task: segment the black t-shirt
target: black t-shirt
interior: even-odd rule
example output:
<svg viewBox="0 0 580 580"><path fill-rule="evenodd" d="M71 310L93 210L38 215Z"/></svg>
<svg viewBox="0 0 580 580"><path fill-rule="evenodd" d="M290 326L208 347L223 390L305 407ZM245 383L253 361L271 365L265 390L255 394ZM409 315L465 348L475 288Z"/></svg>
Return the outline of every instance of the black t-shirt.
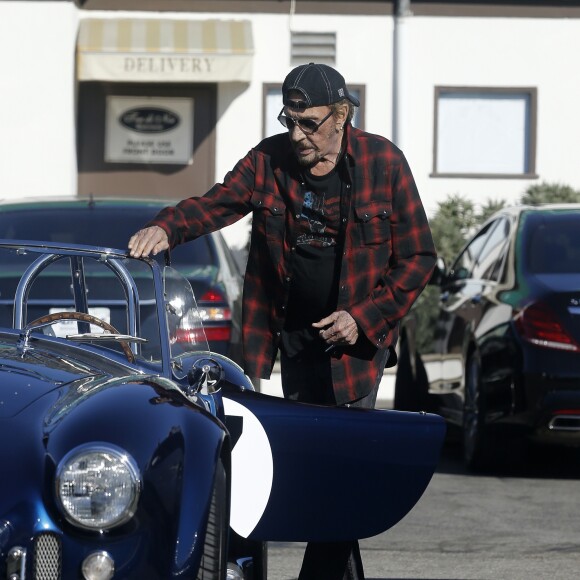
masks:
<svg viewBox="0 0 580 580"><path fill-rule="evenodd" d="M315 354L323 351L326 345L318 336L318 330L311 327L312 323L318 321L333 312L337 306L339 256L341 251L340 234L340 206L342 183L339 172L335 169L325 176L313 176L309 172L304 176L306 185L300 218L297 225L296 250L292 266L292 279L288 301L286 322L282 335L282 347L288 356L311 353Z"/></svg>

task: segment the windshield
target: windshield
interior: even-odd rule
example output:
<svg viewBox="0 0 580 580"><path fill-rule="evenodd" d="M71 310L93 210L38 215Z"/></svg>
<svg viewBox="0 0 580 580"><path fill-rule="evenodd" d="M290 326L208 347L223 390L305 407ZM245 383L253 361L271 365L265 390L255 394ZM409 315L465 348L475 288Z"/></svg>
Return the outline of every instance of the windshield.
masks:
<svg viewBox="0 0 580 580"><path fill-rule="evenodd" d="M207 341L191 284L175 269L166 266L161 272L155 263L134 259L118 254L62 248L31 247L22 245L4 246L0 242L0 326L20 328L29 328L31 332L88 343L94 346L124 354L129 361L165 366L170 361L165 357L175 358L189 353L209 350Z"/></svg>
<svg viewBox="0 0 580 580"><path fill-rule="evenodd" d="M0 246L0 326L20 328L33 327L34 331L50 336L66 338L77 335L99 335L112 334L143 338L143 341L125 341L137 359L153 362L162 359L159 318L157 312L154 275L150 265L144 261L98 253L42 250L23 246L10 247ZM123 345L101 338L100 347L123 353ZM89 316L77 316L73 313L81 313Z"/></svg>
<svg viewBox="0 0 580 580"><path fill-rule="evenodd" d="M164 297L171 355L172 359L178 356L192 352L209 351L209 348L203 327L201 318L191 285L181 274L171 267L164 267Z"/></svg>

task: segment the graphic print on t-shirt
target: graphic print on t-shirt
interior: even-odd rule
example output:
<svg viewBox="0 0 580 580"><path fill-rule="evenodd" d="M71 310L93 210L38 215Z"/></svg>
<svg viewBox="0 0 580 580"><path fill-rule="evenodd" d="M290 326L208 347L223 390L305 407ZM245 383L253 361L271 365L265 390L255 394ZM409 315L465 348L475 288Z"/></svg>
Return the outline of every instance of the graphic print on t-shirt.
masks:
<svg viewBox="0 0 580 580"><path fill-rule="evenodd" d="M328 224L328 217L325 213L325 193L318 193L311 191L307 191L304 195L304 200L300 218L308 221L308 231L301 233L297 239L297 245L303 245L305 244L326 247L336 244L335 240L331 237L324 235Z"/></svg>

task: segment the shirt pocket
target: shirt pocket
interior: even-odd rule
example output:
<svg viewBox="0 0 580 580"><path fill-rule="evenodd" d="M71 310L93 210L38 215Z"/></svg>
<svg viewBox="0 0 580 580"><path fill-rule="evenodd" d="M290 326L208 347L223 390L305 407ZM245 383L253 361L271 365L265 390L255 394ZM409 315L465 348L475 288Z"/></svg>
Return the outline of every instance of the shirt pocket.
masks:
<svg viewBox="0 0 580 580"><path fill-rule="evenodd" d="M274 241L281 245L284 237L284 223L285 207L280 197L271 192L261 190L253 191L251 198L251 203L253 207L253 227L257 229L267 240Z"/></svg>
<svg viewBox="0 0 580 580"><path fill-rule="evenodd" d="M386 201L373 201L368 203L355 206L355 214L359 225L360 233L361 245L370 246L375 246L385 244L390 242L391 233L390 228L390 217L392 213L392 206L390 202Z"/></svg>

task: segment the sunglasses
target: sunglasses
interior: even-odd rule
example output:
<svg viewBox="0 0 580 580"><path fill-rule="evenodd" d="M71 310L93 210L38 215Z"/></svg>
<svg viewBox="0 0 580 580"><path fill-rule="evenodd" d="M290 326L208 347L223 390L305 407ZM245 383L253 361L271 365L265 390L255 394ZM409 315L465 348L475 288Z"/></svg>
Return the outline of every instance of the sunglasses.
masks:
<svg viewBox="0 0 580 580"><path fill-rule="evenodd" d="M290 131L297 125L305 135L313 135L325 122L325 121L331 117L333 111L330 111L319 123L311 119L296 119L283 115L284 107L278 117L278 121L286 128Z"/></svg>

